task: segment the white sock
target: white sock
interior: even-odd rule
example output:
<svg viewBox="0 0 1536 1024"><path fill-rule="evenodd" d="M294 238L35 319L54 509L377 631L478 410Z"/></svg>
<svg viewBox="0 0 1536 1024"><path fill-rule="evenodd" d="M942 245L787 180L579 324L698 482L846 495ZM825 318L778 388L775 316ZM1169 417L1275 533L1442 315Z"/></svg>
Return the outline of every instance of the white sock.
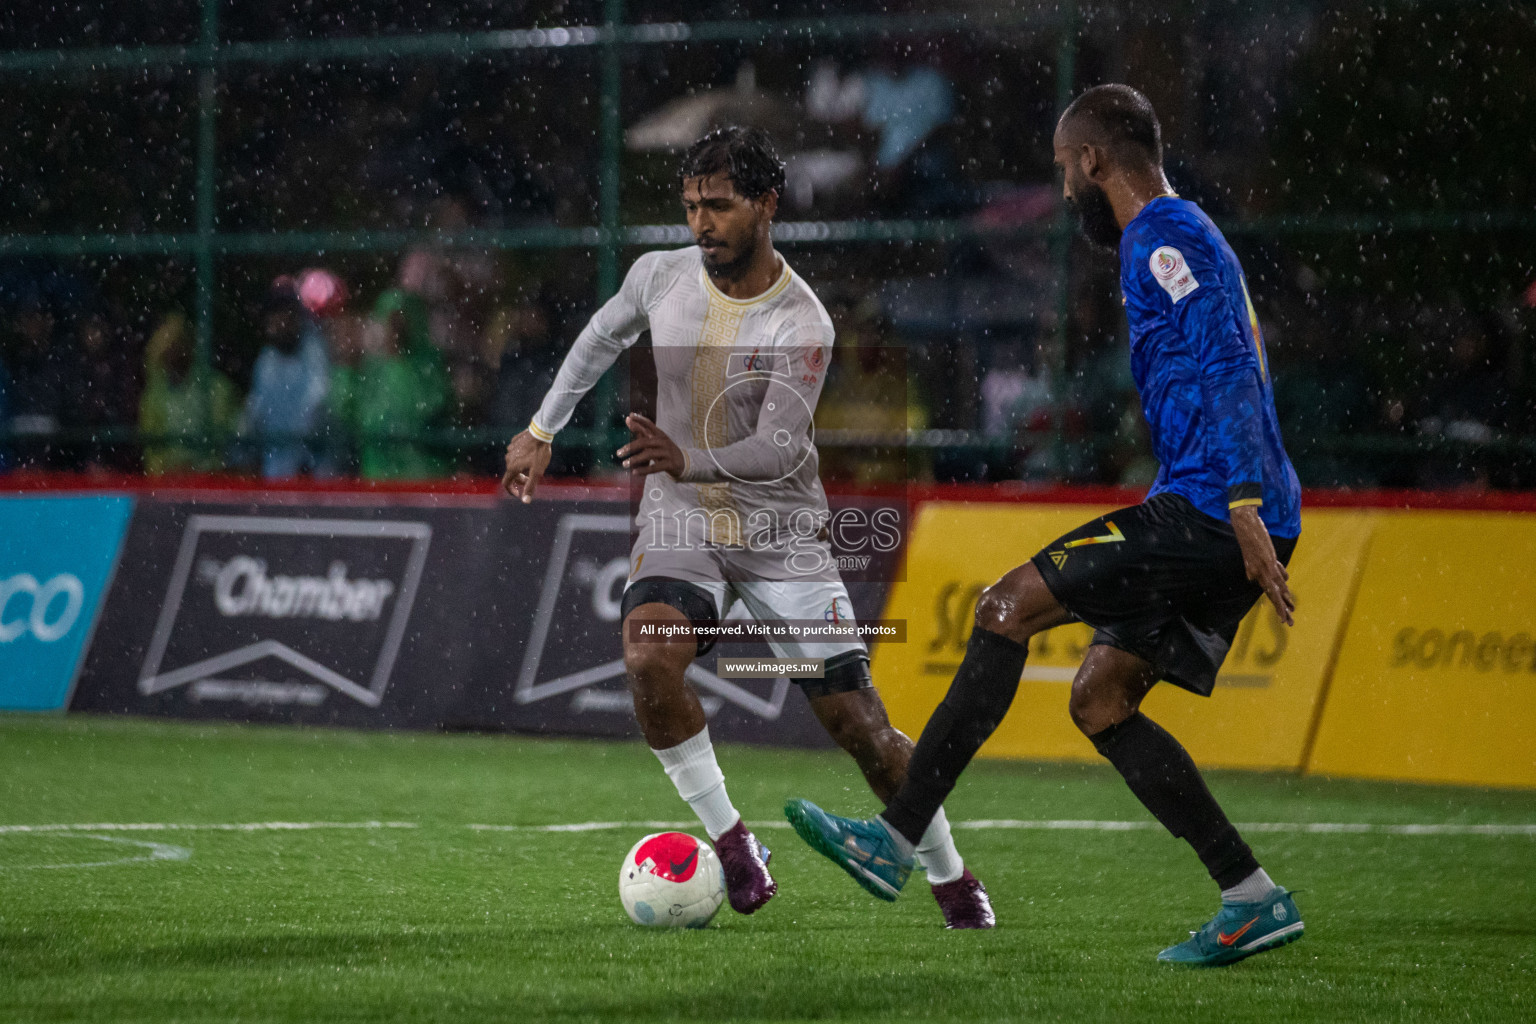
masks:
<svg viewBox="0 0 1536 1024"><path fill-rule="evenodd" d="M945 812L941 807L916 846L915 851L916 859L926 870L929 883L935 885L954 881L960 878L964 871L964 864L955 846Z"/></svg>
<svg viewBox="0 0 1536 1024"><path fill-rule="evenodd" d="M1221 891L1222 901L1226 903L1255 903L1264 899L1276 885L1262 867L1233 887Z"/></svg>
<svg viewBox="0 0 1536 1024"><path fill-rule="evenodd" d="M673 747L653 751L684 801L690 804L712 841L739 822L740 816L731 803L725 787L723 774L718 766L706 726L700 733Z"/></svg>

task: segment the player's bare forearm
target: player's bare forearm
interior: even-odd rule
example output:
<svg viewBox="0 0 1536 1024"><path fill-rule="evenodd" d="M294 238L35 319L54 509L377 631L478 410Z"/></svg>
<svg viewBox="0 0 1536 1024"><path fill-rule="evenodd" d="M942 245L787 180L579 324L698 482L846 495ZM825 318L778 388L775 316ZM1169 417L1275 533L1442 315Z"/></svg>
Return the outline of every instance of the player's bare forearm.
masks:
<svg viewBox="0 0 1536 1024"><path fill-rule="evenodd" d="M505 457L505 470L501 483L504 490L512 497L521 499L523 503L531 503L541 477L550 462L552 451L550 443L540 440L526 430L514 437L507 447Z"/></svg>
<svg viewBox="0 0 1536 1024"><path fill-rule="evenodd" d="M1261 587L1285 625L1294 625L1295 598L1288 585L1288 571L1276 556L1272 541L1254 506L1242 506L1231 511L1230 519L1241 550L1247 577Z"/></svg>

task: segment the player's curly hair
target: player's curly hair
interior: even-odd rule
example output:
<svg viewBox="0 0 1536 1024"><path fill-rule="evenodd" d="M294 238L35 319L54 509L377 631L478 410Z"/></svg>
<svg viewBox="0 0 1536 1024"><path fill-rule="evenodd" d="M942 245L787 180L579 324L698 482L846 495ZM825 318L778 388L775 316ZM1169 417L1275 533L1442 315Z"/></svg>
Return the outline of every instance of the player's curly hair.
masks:
<svg viewBox="0 0 1536 1024"><path fill-rule="evenodd" d="M767 132L755 127L726 126L710 131L689 147L679 166L679 180L722 173L727 175L740 195L748 199L756 199L770 191L783 195L785 187L785 166Z"/></svg>

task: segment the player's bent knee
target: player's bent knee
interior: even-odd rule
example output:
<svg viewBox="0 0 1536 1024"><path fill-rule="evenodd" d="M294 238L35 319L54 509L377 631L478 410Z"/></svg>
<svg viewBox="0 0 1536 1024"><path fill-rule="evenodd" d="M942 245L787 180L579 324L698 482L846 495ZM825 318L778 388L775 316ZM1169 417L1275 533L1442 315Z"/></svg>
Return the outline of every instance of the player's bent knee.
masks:
<svg viewBox="0 0 1536 1024"><path fill-rule="evenodd" d="M678 670L675 664L676 659L667 657L665 652L650 650L644 646L626 647L624 662L627 675L632 685L642 687L653 682L658 681ZM686 662L681 669L686 671Z"/></svg>
<svg viewBox="0 0 1536 1024"><path fill-rule="evenodd" d="M1006 578L985 589L977 601L974 619L976 626L1021 643L1026 642L1032 633L1028 627L1028 619L1021 606L1020 595Z"/></svg>
<svg viewBox="0 0 1536 1024"><path fill-rule="evenodd" d="M1097 719L1092 702L1082 694L1074 687L1069 698L1069 715L1075 727L1086 736L1090 736L1101 730L1095 727Z"/></svg>
<svg viewBox="0 0 1536 1024"><path fill-rule="evenodd" d="M1046 585L1037 568L1031 563L1025 563L1007 574L982 592L977 602L974 619L976 626L1022 644L1038 633L1073 620Z"/></svg>
<svg viewBox="0 0 1536 1024"><path fill-rule="evenodd" d="M996 632L1003 632L1010 620L1010 605L1005 593L1001 592L1002 583L1000 581L984 589L977 600L974 613L974 621L977 626Z"/></svg>
<svg viewBox="0 0 1536 1024"><path fill-rule="evenodd" d="M665 577L648 577L632 582L625 590L620 603L626 659L631 645L654 646L657 640L668 641L667 646L676 646L669 641L677 640L676 631L692 626L703 627L697 633L694 654L701 657L714 647L715 639L711 631L718 623L718 616L714 601L704 589L694 583ZM643 637L631 629L631 619L637 631L645 625L652 627L650 634Z"/></svg>
<svg viewBox="0 0 1536 1024"><path fill-rule="evenodd" d="M625 669L632 687L644 688L682 675L695 655L695 641L691 630L685 630L675 639L646 639L631 635L643 624L659 627L686 627L689 623L673 608L657 605L645 605L636 609L624 622L625 633L623 647Z"/></svg>
<svg viewBox="0 0 1536 1024"><path fill-rule="evenodd" d="M1114 725L1128 717L1136 709L1128 705L1122 694L1108 694L1074 682L1069 699L1069 715L1075 726L1086 736L1092 736Z"/></svg>

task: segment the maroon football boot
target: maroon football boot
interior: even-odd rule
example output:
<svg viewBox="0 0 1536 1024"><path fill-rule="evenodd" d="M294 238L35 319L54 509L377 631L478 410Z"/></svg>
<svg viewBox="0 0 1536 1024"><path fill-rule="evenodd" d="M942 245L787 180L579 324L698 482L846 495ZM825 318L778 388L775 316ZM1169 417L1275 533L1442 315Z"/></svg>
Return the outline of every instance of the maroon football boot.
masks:
<svg viewBox="0 0 1536 1024"><path fill-rule="evenodd" d="M996 925L995 915L984 885L966 868L960 878L950 882L931 885L934 896L940 907L948 929L990 929Z"/></svg>
<svg viewBox="0 0 1536 1024"><path fill-rule="evenodd" d="M767 865L771 857L770 851L739 821L715 841L715 849L722 865L729 902L735 911L742 914L752 914L777 893L777 884L768 873Z"/></svg>

